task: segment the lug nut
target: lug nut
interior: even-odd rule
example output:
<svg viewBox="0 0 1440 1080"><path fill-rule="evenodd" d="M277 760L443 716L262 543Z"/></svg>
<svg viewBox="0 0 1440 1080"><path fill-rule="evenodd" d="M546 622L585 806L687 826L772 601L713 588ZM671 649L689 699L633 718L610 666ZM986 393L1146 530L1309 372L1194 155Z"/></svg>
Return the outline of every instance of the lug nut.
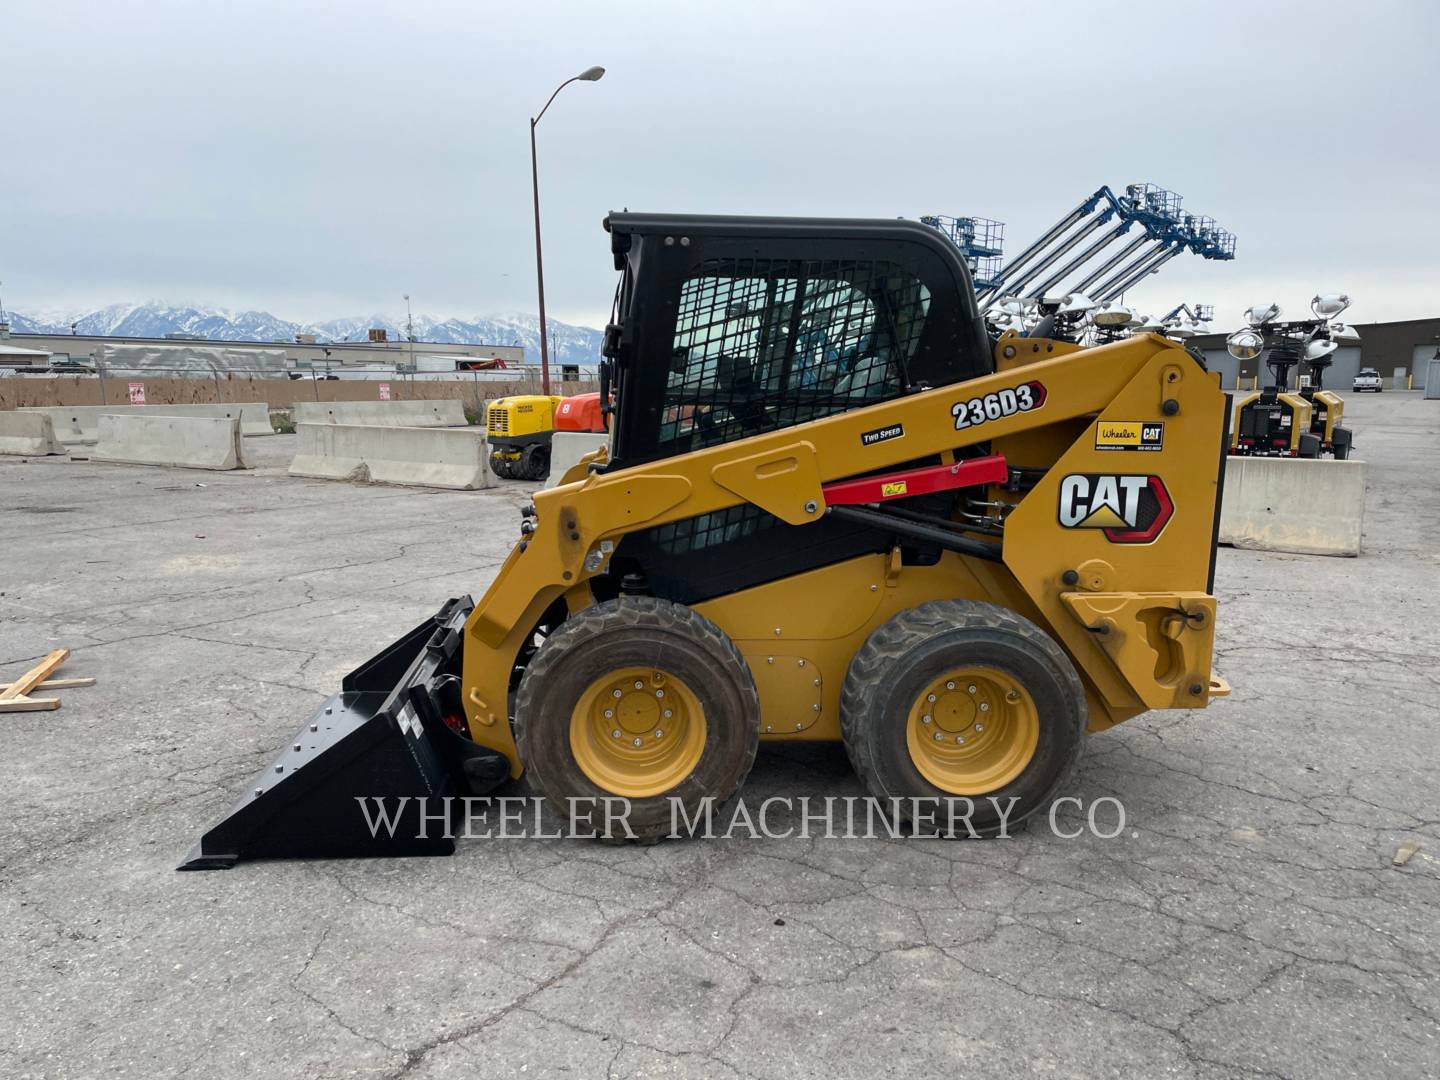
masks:
<svg viewBox="0 0 1440 1080"><path fill-rule="evenodd" d="M927 695L927 702L933 703L937 700L937 696L934 693Z"/></svg>
<svg viewBox="0 0 1440 1080"><path fill-rule="evenodd" d="M660 739L664 737L664 733L663 729L656 729L654 733L655 738Z"/></svg>
<svg viewBox="0 0 1440 1080"><path fill-rule="evenodd" d="M922 722L926 724L932 723L932 716L927 714L922 716Z"/></svg>
<svg viewBox="0 0 1440 1080"><path fill-rule="evenodd" d="M952 681L947 681L946 686L947 690L955 690L955 683Z"/></svg>
<svg viewBox="0 0 1440 1080"><path fill-rule="evenodd" d="M934 738L937 742L943 739L943 734L937 731L934 735Z"/></svg>
<svg viewBox="0 0 1440 1080"><path fill-rule="evenodd" d="M655 696L658 698L662 698L666 695L663 689L657 689L655 692Z"/></svg>
<svg viewBox="0 0 1440 1080"><path fill-rule="evenodd" d="M633 745L636 747L639 747L643 745L642 739L640 737L636 737L633 741Z"/></svg>
<svg viewBox="0 0 1440 1080"><path fill-rule="evenodd" d="M642 680L636 680L633 687L637 690L642 690L644 685Z"/></svg>
<svg viewBox="0 0 1440 1080"><path fill-rule="evenodd" d="M620 729L617 728L612 731L612 737L618 739L622 737L622 733Z"/></svg>
<svg viewBox="0 0 1440 1080"><path fill-rule="evenodd" d="M969 693L973 694L977 693L977 688L973 683L967 687Z"/></svg>
<svg viewBox="0 0 1440 1080"><path fill-rule="evenodd" d="M962 745L966 742L964 736L957 735L955 742Z"/></svg>
<svg viewBox="0 0 1440 1080"><path fill-rule="evenodd" d="M672 710L667 708L668 709L664 709L662 714L664 718L669 718L673 715Z"/></svg>
<svg viewBox="0 0 1440 1080"><path fill-rule="evenodd" d="M613 717L614 713L614 709L606 708L603 713L604 717L608 719Z"/></svg>
<svg viewBox="0 0 1440 1080"><path fill-rule="evenodd" d="M978 723L974 725L977 733L980 733L984 731L984 726Z"/></svg>
<svg viewBox="0 0 1440 1080"><path fill-rule="evenodd" d="M980 702L979 708L981 712L988 712L990 707L987 702Z"/></svg>
<svg viewBox="0 0 1440 1080"><path fill-rule="evenodd" d="M613 690L613 697L617 699L621 698L623 696L623 692L619 689Z"/></svg>

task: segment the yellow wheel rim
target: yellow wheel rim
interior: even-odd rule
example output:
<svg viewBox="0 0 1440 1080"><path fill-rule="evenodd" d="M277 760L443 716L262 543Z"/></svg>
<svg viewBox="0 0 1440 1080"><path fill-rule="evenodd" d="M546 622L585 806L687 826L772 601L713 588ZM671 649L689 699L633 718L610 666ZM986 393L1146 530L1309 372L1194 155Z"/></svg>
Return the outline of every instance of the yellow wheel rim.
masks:
<svg viewBox="0 0 1440 1080"><path fill-rule="evenodd" d="M1010 674L989 666L969 666L951 670L921 690L907 717L907 746L913 763L925 779L948 794L972 796L999 790L1020 775L1034 756L1039 736L1038 712L1030 693Z"/></svg>
<svg viewBox="0 0 1440 1080"><path fill-rule="evenodd" d="M588 778L608 793L629 798L647 798L673 788L694 771L703 753L707 734L703 709L694 693L679 679L657 668L629 667L607 673L588 685L573 708L570 727L570 747L576 762Z"/></svg>

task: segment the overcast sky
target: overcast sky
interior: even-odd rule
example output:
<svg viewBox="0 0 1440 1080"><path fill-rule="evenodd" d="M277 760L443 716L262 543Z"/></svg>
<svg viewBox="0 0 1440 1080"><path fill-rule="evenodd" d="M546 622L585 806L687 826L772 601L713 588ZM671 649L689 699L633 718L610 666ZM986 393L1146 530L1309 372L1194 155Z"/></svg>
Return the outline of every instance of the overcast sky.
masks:
<svg viewBox="0 0 1440 1080"><path fill-rule="evenodd" d="M0 10L0 80L6 134L0 148L0 278L5 306L23 311L152 298L266 310L297 320L401 310L408 291L418 311L444 316L536 309L527 122L558 82L594 63L608 68L603 81L568 86L539 126L548 303L554 318L604 325L614 281L602 218L608 209L859 216L979 215L1004 220L1009 251L1020 248L1100 184L1156 181L1239 236L1235 262L1177 258L1129 298L1157 314L1181 301L1214 302L1226 326L1250 303L1275 299L1297 312L1316 291L1349 291L1355 321L1440 315L1440 2L1022 3L728 2L724 4L443 0L90 0L6 0Z"/></svg>

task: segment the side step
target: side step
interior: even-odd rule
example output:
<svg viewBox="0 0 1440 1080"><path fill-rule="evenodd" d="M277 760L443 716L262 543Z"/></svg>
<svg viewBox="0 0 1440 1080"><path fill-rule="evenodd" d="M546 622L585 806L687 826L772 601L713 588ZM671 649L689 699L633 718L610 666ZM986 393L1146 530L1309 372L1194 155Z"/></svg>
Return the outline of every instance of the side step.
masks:
<svg viewBox="0 0 1440 1080"><path fill-rule="evenodd" d="M184 870L224 869L243 859L302 857L359 857L451 854L456 846L443 814L445 802L465 780L498 783L509 773L504 756L473 743L446 724L446 714L460 715L457 677L464 624L474 605L467 596L450 600L435 615L345 677L339 694L329 698L268 769L261 773L225 819L207 832L177 869ZM378 829L371 829L382 809L389 819Z"/></svg>

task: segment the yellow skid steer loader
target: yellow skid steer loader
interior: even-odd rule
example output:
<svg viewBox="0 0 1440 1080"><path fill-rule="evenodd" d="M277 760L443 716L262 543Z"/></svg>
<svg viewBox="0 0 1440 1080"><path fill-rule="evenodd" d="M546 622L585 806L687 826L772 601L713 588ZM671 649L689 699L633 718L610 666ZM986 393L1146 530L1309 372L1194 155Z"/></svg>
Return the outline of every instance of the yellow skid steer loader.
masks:
<svg viewBox="0 0 1440 1080"><path fill-rule="evenodd" d="M904 816L908 799L974 800L977 829L1047 808L1091 734L1151 709L1200 708L1229 690L1212 672L1215 536L1226 446L1227 398L1197 355L1159 336L1141 335L1090 349L1046 338L987 335L964 259L940 232L908 221L744 218L613 213L605 222L620 279L615 320L604 336L601 400L614 400L610 442L523 509L512 552L479 602L462 596L355 672L183 864L208 869L255 857L445 853L454 849L451 833L422 818L448 796L489 790L521 774L550 803L628 799L627 832L645 840L668 833L676 804L689 816L740 791L761 741L841 740L868 791ZM394 828L375 830L364 804L390 799Z"/></svg>

